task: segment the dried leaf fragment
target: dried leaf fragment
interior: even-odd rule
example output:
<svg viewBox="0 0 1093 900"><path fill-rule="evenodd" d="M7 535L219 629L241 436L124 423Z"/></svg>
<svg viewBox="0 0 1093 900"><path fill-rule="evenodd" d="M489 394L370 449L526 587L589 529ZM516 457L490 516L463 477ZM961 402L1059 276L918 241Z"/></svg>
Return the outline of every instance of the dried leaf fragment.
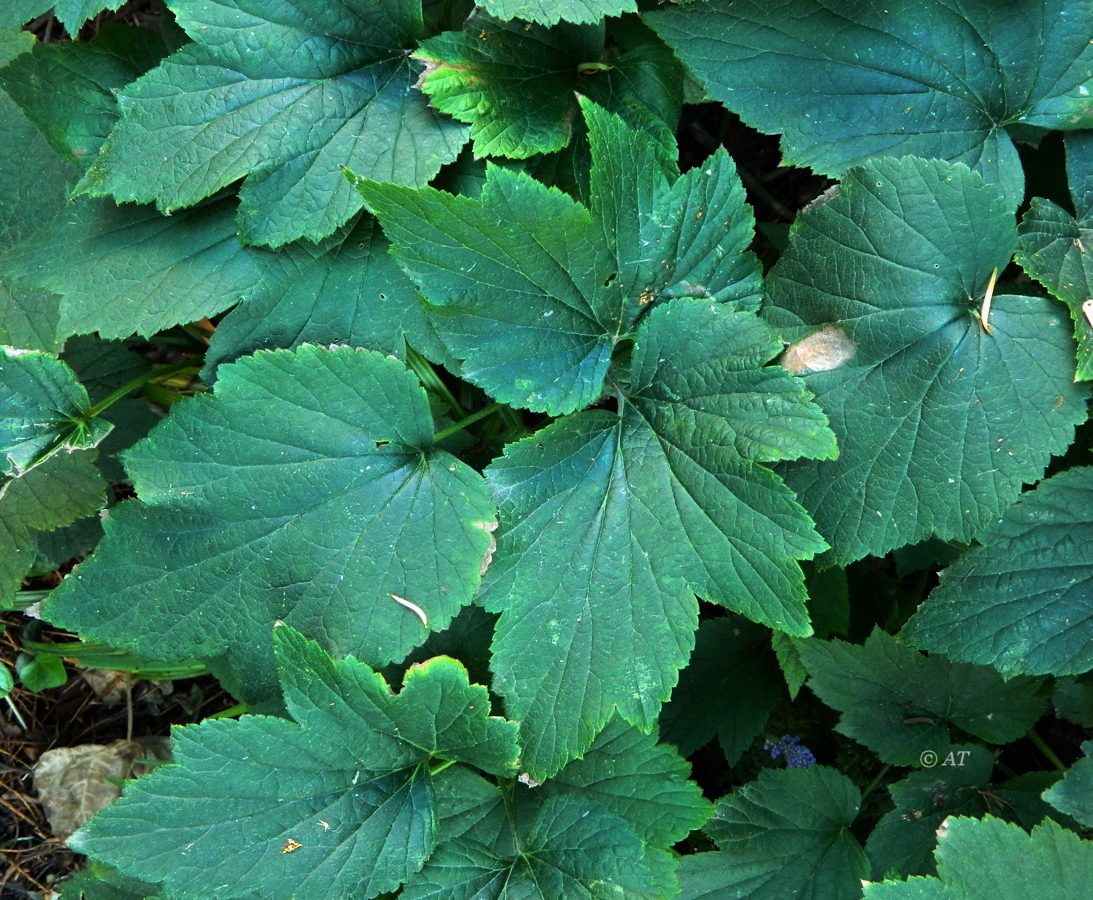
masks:
<svg viewBox="0 0 1093 900"><path fill-rule="evenodd" d="M87 822L93 815L113 802L122 792L110 779L123 780L132 777L136 760L144 756L144 750L136 742L120 740L107 745L90 744L52 749L43 753L33 769L34 786L44 807L54 836L66 837Z"/></svg>
<svg viewBox="0 0 1093 900"><path fill-rule="evenodd" d="M818 331L789 346L784 353L780 363L783 368L792 373L797 374L823 372L834 370L849 361L854 355L856 348L844 330L834 325L828 324Z"/></svg>

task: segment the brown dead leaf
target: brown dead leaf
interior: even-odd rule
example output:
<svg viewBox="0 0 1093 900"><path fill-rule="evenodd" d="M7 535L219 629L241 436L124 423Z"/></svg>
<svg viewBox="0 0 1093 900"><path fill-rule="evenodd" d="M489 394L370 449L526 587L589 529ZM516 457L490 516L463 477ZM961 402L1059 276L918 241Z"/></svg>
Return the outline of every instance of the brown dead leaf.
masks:
<svg viewBox="0 0 1093 900"><path fill-rule="evenodd" d="M148 767L137 761L152 757L167 758L166 738L151 738L148 744L122 740L107 745L89 744L49 750L42 754L33 769L34 785L55 837L66 837L87 822L95 813L104 808L120 795L120 788L107 779L125 780L144 773Z"/></svg>
<svg viewBox="0 0 1093 900"><path fill-rule="evenodd" d="M483 559L480 570L480 575L484 576L490 565L497 546L495 532L498 527L498 522L496 520L488 522L474 522L473 526L487 532L490 536L490 541Z"/></svg>
<svg viewBox="0 0 1093 900"><path fill-rule="evenodd" d="M849 361L857 349L844 330L834 325L828 324L818 331L791 345L787 348L780 361L781 366L788 371L797 374L823 372L834 370Z"/></svg>

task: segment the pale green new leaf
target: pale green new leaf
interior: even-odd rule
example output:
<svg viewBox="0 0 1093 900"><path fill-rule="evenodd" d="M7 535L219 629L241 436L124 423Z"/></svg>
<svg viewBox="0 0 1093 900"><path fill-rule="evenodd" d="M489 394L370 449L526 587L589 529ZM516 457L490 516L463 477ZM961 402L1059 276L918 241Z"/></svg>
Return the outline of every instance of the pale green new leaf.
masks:
<svg viewBox="0 0 1093 900"><path fill-rule="evenodd" d="M594 23L605 17L637 11L636 0L482 0L481 7L493 17L503 20L516 18L545 25L553 24L560 21L582 23Z"/></svg>
<svg viewBox="0 0 1093 900"><path fill-rule="evenodd" d="M1048 900L1085 896L1093 879L1093 845L1049 819L1032 829L1031 835L1018 826L991 816L982 818L952 817L944 824L935 853L939 878L914 878L907 881L865 885L866 900L932 900L944 898L955 900L996 900L1000 897L1019 897L1023 900Z"/></svg>
<svg viewBox="0 0 1093 900"><path fill-rule="evenodd" d="M320 0L285 0L272 7L264 0L176 0L172 7L179 23L196 42L183 47L120 94L123 118L80 183L82 191L124 201L155 202L164 212L191 205L242 178L238 226L246 242L277 247L301 237L316 241L329 235L360 209L361 200L338 171L343 165L377 180L423 185L456 156L466 137L466 129L437 116L412 86L417 75L405 51L412 48L423 30L420 0L348 0L333 7Z"/></svg>
<svg viewBox="0 0 1093 900"><path fill-rule="evenodd" d="M1023 736L1044 711L1044 703L1036 696L1040 681L1026 678L1008 682L990 668L951 662L941 655L926 656L878 629L862 645L814 640L799 643L799 651L810 676L809 687L823 702L842 713L836 730L872 749L883 761L896 765L917 765L927 751L942 761L959 740L959 731L992 743L1004 744Z"/></svg>
<svg viewBox="0 0 1093 900"><path fill-rule="evenodd" d="M860 880L868 875L868 860L850 828L860 810L861 794L848 778L832 768L817 766L806 769L764 770L758 778L721 800L706 830L721 850L684 856L680 871L682 898L717 897L743 897L773 900L787 896L832 900L860 897Z"/></svg>
<svg viewBox="0 0 1093 900"><path fill-rule="evenodd" d="M1044 792L1043 799L1062 812L1073 817L1086 828L1093 828L1093 742L1087 742L1082 745L1084 756L1070 767L1060 782Z"/></svg>
<svg viewBox="0 0 1093 900"><path fill-rule="evenodd" d="M755 315L708 301L682 298L652 310L640 328L617 412L591 410L570 416L513 445L487 469L487 476L501 511L498 551L483 588L483 604L502 615L496 630L492 668L510 714L521 721L527 770L536 778L547 776L585 749L615 711L642 728L652 723L690 653L697 616L695 593L772 627L801 635L810 633L802 574L797 561L823 550L807 516L784 485L763 463L804 453L831 454L834 448L825 424L796 379L777 367L763 367L781 346Z"/></svg>
<svg viewBox="0 0 1093 900"><path fill-rule="evenodd" d="M106 482L94 464L94 453L83 451L54 456L20 477L0 479L0 608L9 607L15 592L35 561L37 554L36 534L64 526L100 510L106 504Z"/></svg>
<svg viewBox="0 0 1093 900"><path fill-rule="evenodd" d="M792 345L782 364L801 373L829 417L839 442L839 458L830 462L801 462L786 466L785 477L832 546L832 555L840 564L935 536L968 541L1013 502L1024 484L1040 478L1053 453L1063 453L1086 414L1087 387L1073 384L1073 344L1062 309L1038 297L993 294L986 331L979 316L991 272L1007 267L1017 237L1013 218L999 192L964 166L910 158L872 161L848 173L836 198L796 219L788 249L768 275L766 317Z"/></svg>
<svg viewBox="0 0 1093 900"><path fill-rule="evenodd" d="M476 592L490 545L495 513L483 478L446 452L432 448L433 427L425 392L399 361L371 351L306 345L294 351L261 352L220 369L215 393L175 404L169 417L127 454L126 465L140 499L119 505L105 523L106 535L90 561L77 568L47 601L48 617L91 638L131 647L147 660L225 659L230 680L250 699L269 697L274 688L268 629L279 619L322 641L329 648L381 664L402 658L434 629L443 629ZM169 623L166 628L132 630L134 617Z"/></svg>
<svg viewBox="0 0 1093 900"><path fill-rule="evenodd" d="M482 16L471 16L461 32L448 32L424 41L413 56L426 65L420 84L433 106L469 126L476 157L497 156L520 158L557 151L568 145L582 124L577 93L622 116L631 126L642 129L674 156L674 132L682 101L682 73L671 52L643 28L636 40L625 41L626 33L600 26L561 25L550 29L517 21L504 23ZM620 37L631 46L619 46Z"/></svg>
<svg viewBox="0 0 1093 900"><path fill-rule="evenodd" d="M835 6L821 0L714 0L706 3L651 12L645 18L714 97L764 133L781 133L785 160L834 177L870 158L910 154L968 164L1000 188L1011 211L1023 200L1024 177L1018 154L1007 128L1078 129L1093 126L1093 45L1089 41L1092 0L962 0L958 5L942 0L848 0Z"/></svg>
<svg viewBox="0 0 1093 900"><path fill-rule="evenodd" d="M93 413L87 392L70 367L52 354L0 346L0 453L4 457L0 475L18 476L59 452L94 448L105 438L113 426Z"/></svg>
<svg viewBox="0 0 1093 900"><path fill-rule="evenodd" d="M36 125L61 157L85 164L95 155L119 118L116 93L157 63L167 52L161 37L143 29L109 25L100 30L90 42L36 43L32 51L0 71L0 85Z"/></svg>
<svg viewBox="0 0 1093 900"><path fill-rule="evenodd" d="M491 166L479 197L455 196L429 188L417 190L355 179L358 187L394 245L394 254L431 304L430 315L442 340L463 363L461 374L505 403L555 415L582 408L601 396L612 352L618 341L631 338L637 321L654 302L692 295L755 310L760 300L758 263L748 251L754 221L730 157L722 150L702 167L677 178L674 161L643 133L629 129L619 118L586 101L584 108L592 147L591 209L522 173Z"/></svg>
<svg viewBox="0 0 1093 900"><path fill-rule="evenodd" d="M135 877L164 884L173 897L237 897L291 895L372 897L394 890L420 868L435 847L438 811L430 768L435 763L466 763L496 775L513 774L519 757L514 724L492 717L486 688L468 683L466 671L454 660L439 657L408 671L401 692L395 696L381 677L354 657L333 661L320 647L287 627L273 636L286 705L293 720L259 716L210 721L173 731L173 762L128 786L123 797L72 837L71 845Z"/></svg>
<svg viewBox="0 0 1093 900"><path fill-rule="evenodd" d="M980 546L972 549L942 573L941 582L904 628L903 636L914 645L964 661L993 666L1008 677L1023 673L1064 675L1084 673L1093 667L1093 611L1089 602L1093 585L1093 467L1083 467L1056 474L1025 495L979 536Z"/></svg>
<svg viewBox="0 0 1093 900"><path fill-rule="evenodd" d="M0 261L14 244L30 235L64 207L70 179L78 173L73 166L58 158L38 131L6 93L0 90L0 118L5 124L5 135L0 144ZM34 349L57 350L60 345L57 333L58 300L46 292L16 281L0 268L0 343Z"/></svg>
<svg viewBox="0 0 1093 900"><path fill-rule="evenodd" d="M1067 171L1076 215L1072 216L1053 202L1040 198L1033 198L1021 222L1016 259L1027 273L1042 284L1051 294L1066 304L1073 320L1077 347L1077 379L1093 380L1093 132L1080 132L1066 136Z"/></svg>
<svg viewBox="0 0 1093 900"><path fill-rule="evenodd" d="M75 36L86 21L105 10L117 10L126 0L5 0L4 8L0 13L0 27L23 25L52 9L56 17L65 27L71 35Z"/></svg>
<svg viewBox="0 0 1093 900"><path fill-rule="evenodd" d="M28 52L35 46L36 42L34 35L28 32L0 26L0 66L5 66L18 57Z"/></svg>

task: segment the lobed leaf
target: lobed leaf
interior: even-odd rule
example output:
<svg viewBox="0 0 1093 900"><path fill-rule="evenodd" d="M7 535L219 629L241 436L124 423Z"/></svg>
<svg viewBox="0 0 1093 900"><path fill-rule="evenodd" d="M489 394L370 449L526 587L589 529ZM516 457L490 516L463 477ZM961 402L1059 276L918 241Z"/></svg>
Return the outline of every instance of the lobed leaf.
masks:
<svg viewBox="0 0 1093 900"><path fill-rule="evenodd" d="M88 450L53 456L19 478L0 479L0 608L9 608L24 576L30 571L38 552L37 535L72 523L82 517L94 514L106 504L106 483L93 461L94 453Z"/></svg>
<svg viewBox="0 0 1093 900"><path fill-rule="evenodd" d="M249 715L237 720L213 720L173 731L174 762L127 786L124 796L72 837L71 844L132 876L165 885L172 895L240 897L282 892L371 897L394 890L420 868L435 847L438 813L429 763L466 762L498 775L515 771L518 753L515 725L490 716L486 688L469 684L465 670L454 660L439 657L409 671L400 694L394 695L380 676L352 657L334 661L317 645L288 627L277 629L273 641L291 720Z"/></svg>
<svg viewBox="0 0 1093 900"><path fill-rule="evenodd" d="M1084 673L1093 667L1093 618L1089 601L1093 568L1093 467L1079 467L1053 476L1022 497L979 536L980 546L973 548L942 573L941 582L903 628L903 636L912 644L964 661L993 666L1008 677L1023 673L1064 675Z"/></svg>
<svg viewBox="0 0 1093 900"><path fill-rule="evenodd" d="M0 91L0 117L6 124L6 138L0 145L0 262L11 247L47 222L64 207L69 181L76 173L75 168L56 156L34 126L5 92ZM15 280L0 267L0 342L25 348L55 351L61 347L57 332L58 318L58 302L56 297Z"/></svg>
<svg viewBox="0 0 1093 900"><path fill-rule="evenodd" d="M981 817L990 814L1031 828L1051 811L1039 797L1044 783L1058 776L1051 773L1033 773L999 784L991 784L991 775L995 765L995 754L980 746L955 746L951 752L954 763L940 757L937 762L945 764L921 769L888 786L894 808L882 816L873 829L866 844L874 878L916 875L933 875L936 871L934 853L939 831L948 817L956 815Z"/></svg>
<svg viewBox="0 0 1093 900"><path fill-rule="evenodd" d="M7 0L5 7L0 13L0 27L21 26L52 9L55 16L65 27L74 37L82 26L90 19L105 10L113 11L121 7L126 0Z"/></svg>
<svg viewBox="0 0 1093 900"><path fill-rule="evenodd" d="M581 125L578 93L617 114L675 156L674 132L682 103L682 73L670 52L643 28L636 39L620 27L560 25L549 29L519 21L499 22L486 16L471 16L460 32L448 32L424 41L412 56L426 65L419 84L434 107L469 125L475 157L498 156L521 158L558 151L570 144Z"/></svg>
<svg viewBox="0 0 1093 900"><path fill-rule="evenodd" d="M771 626L797 634L809 634L802 573L796 561L822 550L806 515L782 483L761 463L803 452L833 452L826 427L796 380L778 368L761 366L780 346L754 315L706 301L676 300L651 312L640 328L618 414L594 409L566 418L509 447L486 471L502 516L497 556L483 587L483 604L502 613L493 644L495 684L523 729L527 770L536 778L552 774L568 759L580 754L616 710L642 728L650 726L691 650L697 618L696 593Z"/></svg>
<svg viewBox="0 0 1093 900"><path fill-rule="evenodd" d="M849 828L858 814L861 800L859 791L847 777L828 767L818 766L806 769L764 770L759 777L720 801L707 830L721 850L684 856L681 870L682 898L745 896L752 898L774 898L788 895L821 898L854 898L860 896L860 880L868 874L868 861Z"/></svg>
<svg viewBox="0 0 1093 900"><path fill-rule="evenodd" d="M1076 215L1072 216L1051 201L1034 196L1020 224L1016 259L1028 275L1041 283L1052 295L1067 305L1073 321L1077 352L1076 379L1093 380L1093 252L1093 208L1093 136L1088 131L1066 135L1067 171Z"/></svg>
<svg viewBox="0 0 1093 900"><path fill-rule="evenodd" d="M1064 814L1071 816L1085 828L1093 828L1093 742L1086 741L1082 746L1084 756L1069 768L1061 781L1044 791L1043 799Z"/></svg>
<svg viewBox="0 0 1093 900"><path fill-rule="evenodd" d="M636 321L653 303L683 296L696 296L755 310L759 304L758 262L747 250L754 220L729 156L721 151L705 166L676 179L673 163L641 133L627 128L618 117L585 103L593 155L592 210L522 173L490 166L480 197L455 196L429 188L416 190L357 178L355 183L382 224L405 271L422 289L439 336L463 363L460 374L505 403L555 415L582 408L600 397L615 344L631 338Z"/></svg>
<svg viewBox="0 0 1093 900"><path fill-rule="evenodd" d="M844 563L933 536L967 541L1012 503L1025 483L1039 479L1053 454L1065 451L1086 414L1087 388L1073 384L1073 345L1060 312L1037 297L994 294L986 331L979 317L991 273L1006 268L1015 243L1014 221L998 191L961 165L907 158L872 161L848 173L836 198L800 216L792 228L789 248L768 275L766 317L792 345L782 364L800 373L831 420L841 451L836 461L804 461L786 466L784 476L831 545L833 561Z"/></svg>
<svg viewBox="0 0 1093 900"><path fill-rule="evenodd" d="M60 157L85 165L97 152L120 117L116 93L160 61L167 51L162 38L146 30L107 24L89 42L36 43L31 51L0 71L0 85L39 129Z"/></svg>
<svg viewBox="0 0 1093 900"><path fill-rule="evenodd" d="M939 878L914 878L907 881L865 885L865 897L869 900L901 900L957 897L968 900L986 900L1009 895L1044 899L1082 894L1093 875L1093 845L1049 819L1032 829L1031 835L1020 828L992 816L981 818L951 817L943 824L936 852Z"/></svg>
<svg viewBox="0 0 1093 900"><path fill-rule="evenodd" d="M876 629L862 645L814 640L798 644L801 658L810 675L809 687L824 702L842 713L836 730L866 745L888 764L917 766L927 753L943 760L959 740L956 730L992 743L1006 743L1024 735L1044 711L1044 704L1037 696L1040 681L1028 679L1006 682L992 669L951 662L941 656L926 656Z"/></svg>
<svg viewBox="0 0 1093 900"><path fill-rule="evenodd" d="M502 20L517 18L545 25L553 24L560 21L584 23L593 23L607 16L637 11L636 0L483 0L481 5L490 15Z"/></svg>
<svg viewBox="0 0 1093 900"><path fill-rule="evenodd" d="M421 0L350 1L333 8L318 0L286 0L273 8L260 0L177 0L173 7L179 23L194 40L119 94L123 117L78 187L95 196L113 195L119 201L155 202L163 212L190 206L242 178L238 226L245 242L277 247L301 237L316 241L331 234L360 210L361 200L338 173L345 165L376 179L422 185L455 157L466 138L466 130L436 116L412 87L415 73L405 53L422 34Z"/></svg>
<svg viewBox="0 0 1093 900"><path fill-rule="evenodd" d="M879 6L867 0L851 0L835 8L822 0L714 0L704 3L649 12L646 19L711 94L760 132L781 134L786 161L835 177L873 157L914 155L964 163L1002 190L1009 211L1023 200L1025 177L1010 133L1026 125L1041 129L1079 129L1093 126L1093 46L1087 41L1093 4L1090 0L1016 0L1003 4L982 0L952 4L943 0L898 0Z"/></svg>
<svg viewBox="0 0 1093 900"><path fill-rule="evenodd" d="M59 452L94 448L107 436L113 426L94 412L86 390L70 367L52 354L0 346L0 450L5 460L0 475L19 476Z"/></svg>
<svg viewBox="0 0 1093 900"><path fill-rule="evenodd" d="M226 677L250 700L269 698L274 686L267 629L278 619L300 628L340 654L350 652L379 664L402 658L434 629L442 629L476 592L489 546L495 512L482 477L447 453L432 447L433 426L424 391L400 362L372 351L304 346L294 351L262 352L220 369L215 395L187 400L127 455L126 464L140 499L119 505L106 522L106 536L91 560L77 569L47 600L48 617L95 639L131 647L147 660L224 659ZM170 623L168 628L132 631L133 615Z"/></svg>

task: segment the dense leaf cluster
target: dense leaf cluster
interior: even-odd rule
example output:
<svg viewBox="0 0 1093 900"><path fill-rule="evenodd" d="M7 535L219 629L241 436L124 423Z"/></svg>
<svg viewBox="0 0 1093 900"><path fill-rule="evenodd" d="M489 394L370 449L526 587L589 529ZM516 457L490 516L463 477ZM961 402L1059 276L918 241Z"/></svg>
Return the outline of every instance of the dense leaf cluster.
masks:
<svg viewBox="0 0 1093 900"><path fill-rule="evenodd" d="M248 712L175 730L172 762L138 781L70 841L93 860L65 896L378 897L822 896L913 897L1079 896L1093 877L1093 776L1088 754L1066 766L1033 728L1044 718L1071 729L1093 725L1093 484L1088 423L1093 354L1093 0L893 1L747 0L652 4L621 0L342 0L169 0L141 29L115 20L119 2L16 0L0 11L0 344L0 605L18 607L22 580L86 556L40 606L47 621L157 665L206 665ZM683 153L686 100L780 138L786 166L808 167L834 182L782 232L757 227L736 162L723 146L695 161ZM1026 736L1059 771L1016 770L1007 751ZM50 11L76 40L36 41L22 25ZM1055 146L1056 180L1023 164Z"/></svg>

